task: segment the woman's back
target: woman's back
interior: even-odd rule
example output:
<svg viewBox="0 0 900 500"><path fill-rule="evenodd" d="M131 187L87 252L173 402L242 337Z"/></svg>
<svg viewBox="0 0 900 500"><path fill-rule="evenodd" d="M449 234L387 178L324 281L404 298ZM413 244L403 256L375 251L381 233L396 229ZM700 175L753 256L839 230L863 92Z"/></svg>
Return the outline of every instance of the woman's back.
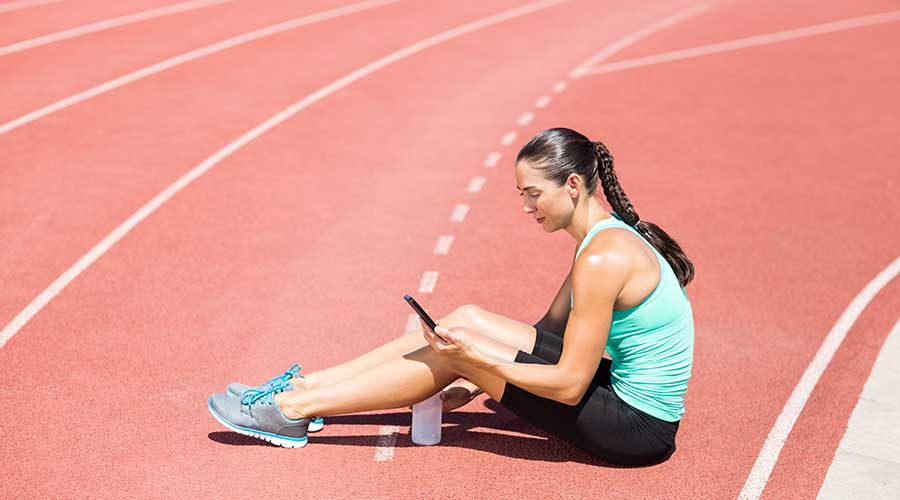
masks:
<svg viewBox="0 0 900 500"><path fill-rule="evenodd" d="M612 358L611 384L617 395L629 404L658 418L672 422L680 420L684 412L684 398L692 368L694 328L691 304L671 267L662 255L633 228L622 221L617 214L611 213L611 218L601 220L592 226L579 246L575 259L599 231L612 227L628 229L653 250L659 263L660 277L656 288L638 304L626 310L613 310L606 350Z"/></svg>

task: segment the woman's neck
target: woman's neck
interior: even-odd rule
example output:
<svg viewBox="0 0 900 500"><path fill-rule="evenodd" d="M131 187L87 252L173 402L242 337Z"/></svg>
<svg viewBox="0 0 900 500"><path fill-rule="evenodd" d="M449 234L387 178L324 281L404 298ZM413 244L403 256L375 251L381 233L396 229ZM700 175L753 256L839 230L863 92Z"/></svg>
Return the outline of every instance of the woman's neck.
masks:
<svg viewBox="0 0 900 500"><path fill-rule="evenodd" d="M593 197L589 197L583 207L577 208L570 224L565 230L575 239L576 244L580 246L590 228L599 221L611 218L609 212Z"/></svg>

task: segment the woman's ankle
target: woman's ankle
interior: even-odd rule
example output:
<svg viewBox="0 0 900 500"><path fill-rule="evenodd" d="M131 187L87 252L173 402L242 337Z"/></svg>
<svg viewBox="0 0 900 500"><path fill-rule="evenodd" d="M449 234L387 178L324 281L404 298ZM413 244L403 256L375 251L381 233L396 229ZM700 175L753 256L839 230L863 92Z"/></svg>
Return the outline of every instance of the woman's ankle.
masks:
<svg viewBox="0 0 900 500"><path fill-rule="evenodd" d="M315 388L320 385L316 377L311 375L307 375L302 377L295 377L290 380L290 383L293 385L295 390L299 389L302 390Z"/></svg>

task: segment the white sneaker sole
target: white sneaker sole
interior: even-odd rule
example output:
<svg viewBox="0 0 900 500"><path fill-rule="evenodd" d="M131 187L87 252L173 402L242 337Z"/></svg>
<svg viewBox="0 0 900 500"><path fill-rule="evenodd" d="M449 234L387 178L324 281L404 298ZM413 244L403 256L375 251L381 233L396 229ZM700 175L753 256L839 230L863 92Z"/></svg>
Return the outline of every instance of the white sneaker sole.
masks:
<svg viewBox="0 0 900 500"><path fill-rule="evenodd" d="M208 408L213 416L223 425L229 429L237 433L248 436L264 440L278 446L289 448L301 448L307 445L308 437L298 438L292 438L280 436L262 431L242 427L234 424L228 421L217 412L208 401Z"/></svg>

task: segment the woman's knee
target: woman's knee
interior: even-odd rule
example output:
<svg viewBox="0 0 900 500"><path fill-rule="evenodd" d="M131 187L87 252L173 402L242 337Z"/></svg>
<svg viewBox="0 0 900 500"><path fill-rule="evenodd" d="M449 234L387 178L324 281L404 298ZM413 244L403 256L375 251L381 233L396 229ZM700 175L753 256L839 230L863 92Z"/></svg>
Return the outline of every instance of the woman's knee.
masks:
<svg viewBox="0 0 900 500"><path fill-rule="evenodd" d="M465 304L458 307L449 314L438 321L441 325L446 327L457 326L472 328L482 319L487 310L473 304Z"/></svg>

